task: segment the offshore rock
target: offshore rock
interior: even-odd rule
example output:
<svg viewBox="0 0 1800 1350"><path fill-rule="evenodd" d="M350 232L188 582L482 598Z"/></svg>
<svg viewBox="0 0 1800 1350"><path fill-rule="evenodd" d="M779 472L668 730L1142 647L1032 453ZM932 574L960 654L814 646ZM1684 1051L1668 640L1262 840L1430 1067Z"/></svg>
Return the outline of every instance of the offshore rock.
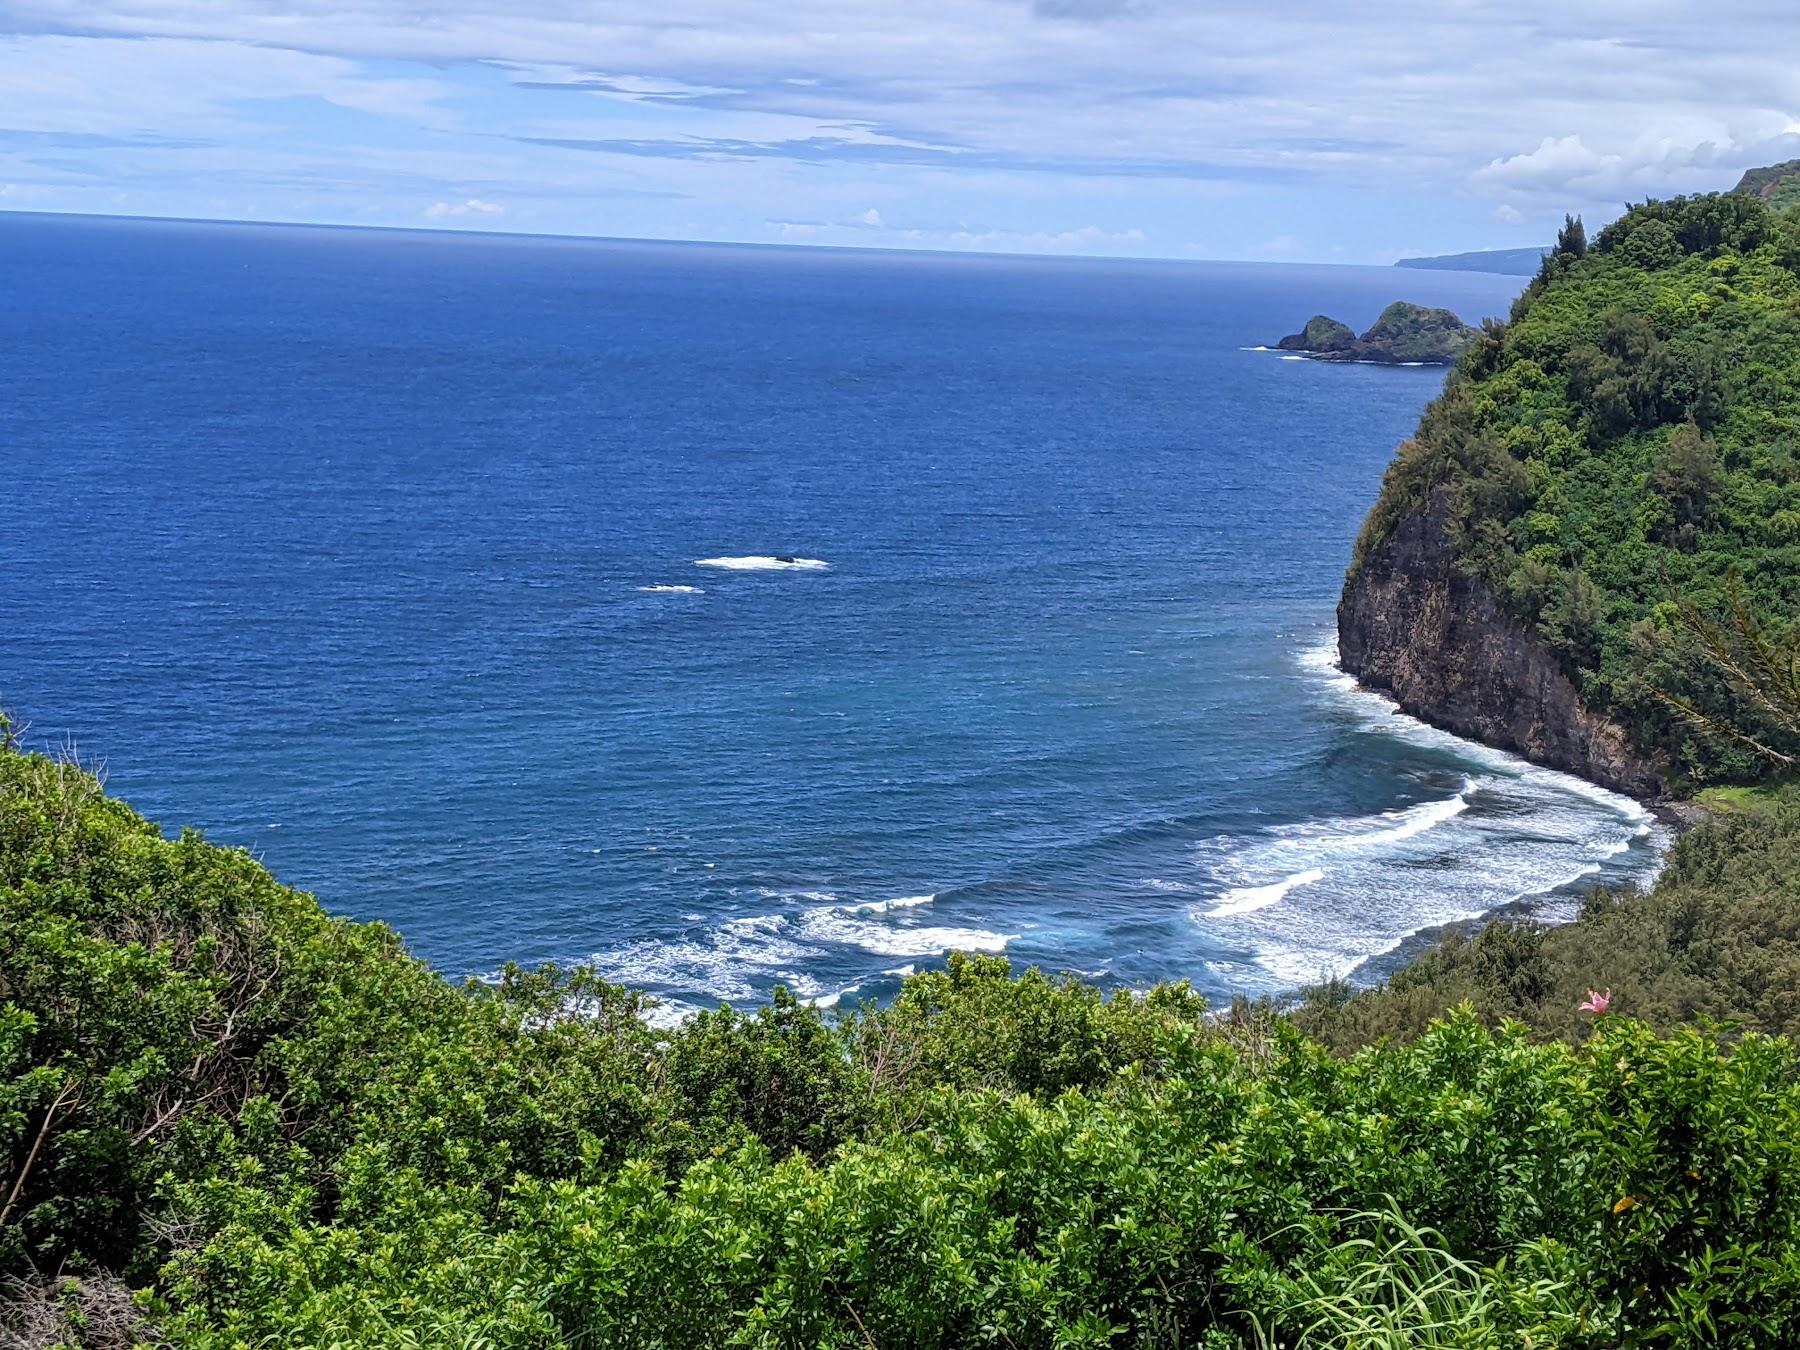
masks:
<svg viewBox="0 0 1800 1350"><path fill-rule="evenodd" d="M1477 330L1465 324L1450 310L1398 301L1388 306L1369 329L1358 338L1348 326L1321 314L1313 317L1301 332L1280 339L1278 350L1297 352L1315 360L1368 362L1382 364L1453 364L1477 335Z"/></svg>

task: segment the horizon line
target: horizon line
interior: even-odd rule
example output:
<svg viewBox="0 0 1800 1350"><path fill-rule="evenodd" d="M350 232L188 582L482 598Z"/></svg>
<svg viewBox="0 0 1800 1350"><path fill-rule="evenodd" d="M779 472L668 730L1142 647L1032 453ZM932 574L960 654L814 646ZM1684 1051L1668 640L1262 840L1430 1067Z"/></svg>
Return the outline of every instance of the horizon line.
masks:
<svg viewBox="0 0 1800 1350"><path fill-rule="evenodd" d="M1399 262L1324 262L1262 257L1210 258L1168 256L1041 252L767 240L718 240L655 236L602 235L507 229L488 229L435 225L413 225L124 213L97 211L0 208L0 216L24 216L45 219L77 219L164 224L334 230L475 238L526 239L595 243L684 245L794 252L802 251L944 257L977 257L1058 261L1214 265L1222 264L1285 267L1358 267L1384 270L1398 267ZM1467 249L1445 254L1415 255L1421 257L1448 257L1462 254L1518 250Z"/></svg>

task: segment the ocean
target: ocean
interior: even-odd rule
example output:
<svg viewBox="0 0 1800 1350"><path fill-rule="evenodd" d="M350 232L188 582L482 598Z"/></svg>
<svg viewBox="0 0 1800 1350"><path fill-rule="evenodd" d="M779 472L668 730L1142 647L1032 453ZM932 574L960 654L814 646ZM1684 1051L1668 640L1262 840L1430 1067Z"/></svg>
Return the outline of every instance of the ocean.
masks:
<svg viewBox="0 0 1800 1350"><path fill-rule="evenodd" d="M103 762L111 789L158 822L248 849L338 913L392 924L417 954L452 976L487 976L506 962L584 962L663 997L666 1011L764 1000L778 982L819 1003L889 995L901 975L968 948L1129 986L1185 978L1210 997L1279 992L1327 974L1368 975L1423 930L1504 907L1564 916L1588 885L1650 876L1662 837L1634 802L1420 726L1335 672L1332 616L1350 546L1388 459L1442 383L1442 370L1308 363L1258 349L1322 311L1362 328L1392 299L1451 306L1469 321L1506 311L1520 278L1390 269L961 256L43 217L0 214L1 703L27 725L25 740Z"/></svg>

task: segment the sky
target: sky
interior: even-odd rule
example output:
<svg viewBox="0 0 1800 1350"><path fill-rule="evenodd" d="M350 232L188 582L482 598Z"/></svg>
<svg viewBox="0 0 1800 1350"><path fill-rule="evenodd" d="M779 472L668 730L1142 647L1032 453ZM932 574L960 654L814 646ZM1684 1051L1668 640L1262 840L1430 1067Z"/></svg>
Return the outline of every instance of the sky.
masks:
<svg viewBox="0 0 1800 1350"><path fill-rule="evenodd" d="M1379 6L1296 0L1277 5L1190 0L306 0L0 0L0 208L725 241L1187 258L1384 263L1405 255L1547 244L1566 210L1599 225L1630 200L1731 187L1744 168L1800 155L1800 5L1788 0L1387 0Z"/></svg>

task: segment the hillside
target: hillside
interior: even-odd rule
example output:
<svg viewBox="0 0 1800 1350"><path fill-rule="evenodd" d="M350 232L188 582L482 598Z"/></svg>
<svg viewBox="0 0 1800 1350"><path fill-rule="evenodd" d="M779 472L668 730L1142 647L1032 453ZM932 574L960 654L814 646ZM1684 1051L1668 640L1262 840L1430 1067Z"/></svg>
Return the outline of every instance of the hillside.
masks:
<svg viewBox="0 0 1800 1350"><path fill-rule="evenodd" d="M1635 793L1763 775L1770 760L1727 732L1710 731L1675 705L1784 753L1795 741L1754 690L1728 676L1700 634L1725 622L1732 576L1741 577L1744 612L1777 639L1800 598L1800 225L1745 194L1651 202L1627 212L1589 246L1574 221L1504 323L1473 344L1392 465L1358 542L1338 613L1344 668L1432 723Z"/></svg>
<svg viewBox="0 0 1800 1350"><path fill-rule="evenodd" d="M1416 269L1487 272L1507 275L1532 276L1538 272L1547 249L1542 246L1516 249L1476 251L1399 259L1394 266Z"/></svg>
<svg viewBox="0 0 1800 1350"><path fill-rule="evenodd" d="M1800 1333L1800 1069L1788 1042L1655 1033L1610 1016L1578 1047L1452 1018L1410 1044L1337 1059L1279 1019L1246 1014L1215 1022L1183 986L1114 995L976 957L909 979L893 1006L835 1020L783 996L753 1016L720 1010L664 1032L645 1024L643 998L575 972L509 970L495 985L451 986L411 958L387 929L332 919L241 852L161 835L74 766L10 749L0 735L0 1092L2 1335L16 1345L471 1347L1092 1347L1456 1346L1791 1345Z"/></svg>
<svg viewBox="0 0 1800 1350"><path fill-rule="evenodd" d="M1777 211L1800 205L1800 160L1791 160L1783 163L1747 171L1733 191L1737 193L1755 196Z"/></svg>

